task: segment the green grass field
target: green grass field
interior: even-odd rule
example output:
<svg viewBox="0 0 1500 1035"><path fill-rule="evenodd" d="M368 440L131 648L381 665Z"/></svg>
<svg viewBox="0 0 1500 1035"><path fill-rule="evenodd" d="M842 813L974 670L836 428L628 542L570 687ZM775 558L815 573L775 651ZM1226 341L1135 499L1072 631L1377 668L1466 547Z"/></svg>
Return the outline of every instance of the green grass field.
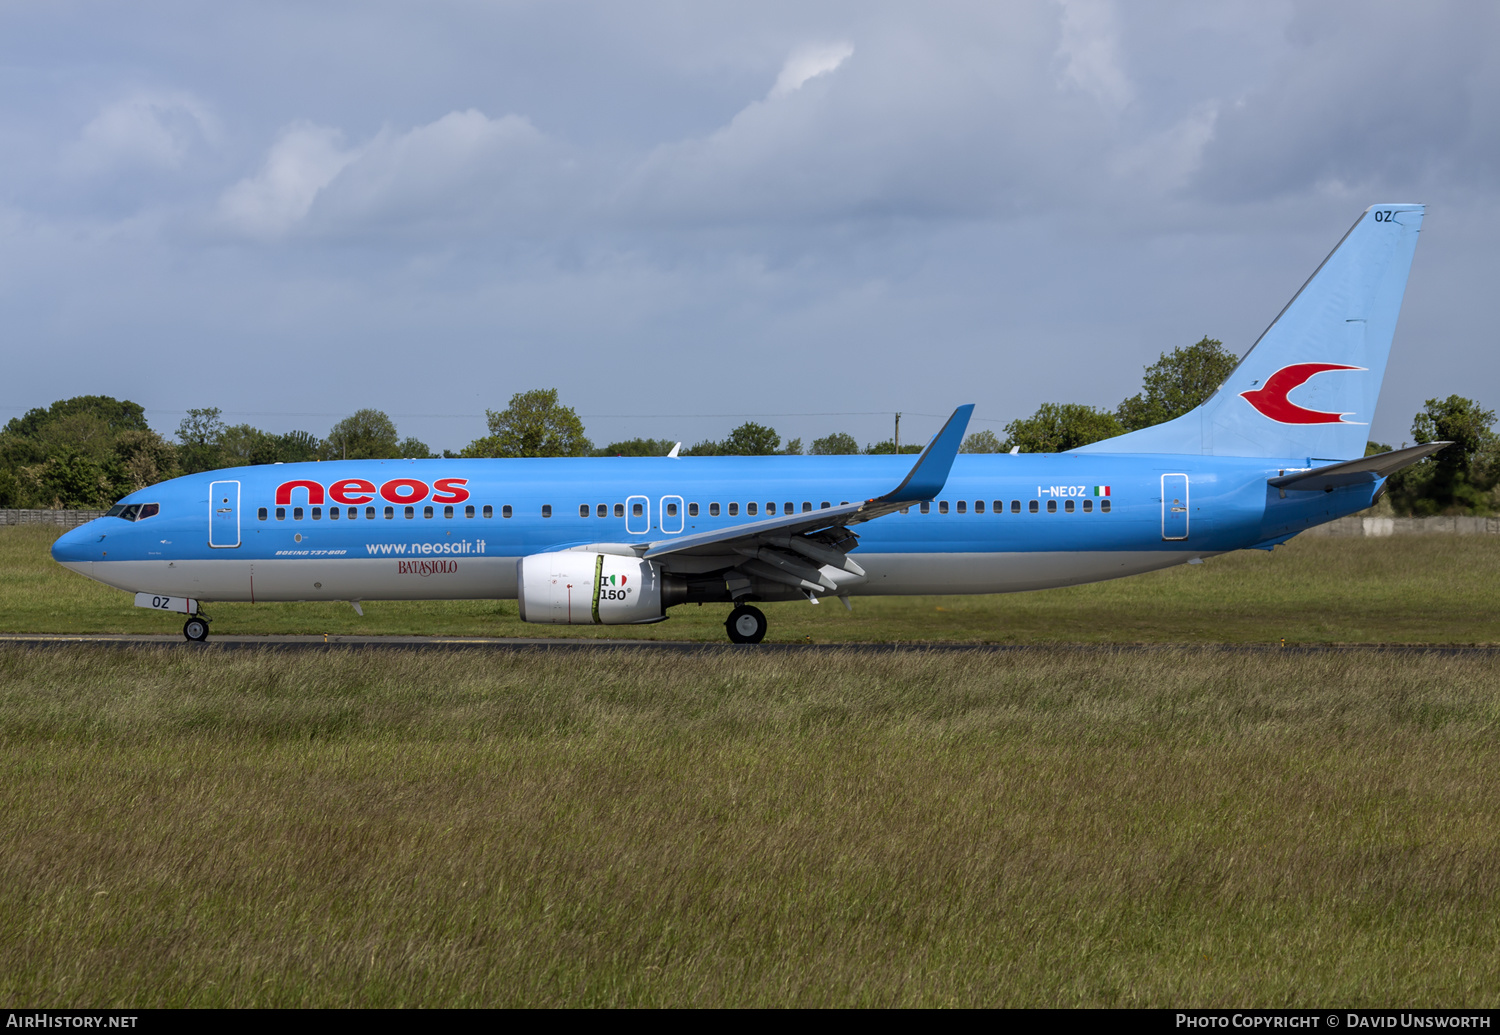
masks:
<svg viewBox="0 0 1500 1035"><path fill-rule="evenodd" d="M50 1006L828 1005L1493 1006L1500 983L1499 659L1487 653L1028 649L1004 654L601 650L580 655L334 650L325 654L0 646L0 1000Z"/></svg>
<svg viewBox="0 0 1500 1035"><path fill-rule="evenodd" d="M855 598L852 614L836 602L766 604L772 642L1218 643L1230 642L1353 643L1494 643L1500 640L1500 536L1427 536L1383 539L1321 538L1295 540L1273 552L1243 551L1189 566L1081 587L1007 595L904 598ZM520 623L514 601L414 602L367 602L363 619L345 604L216 604L209 608L216 634L314 634L506 636L676 640L722 643L729 605L676 607L667 622L649 626L561 627ZM130 595L92 582L53 563L47 551L58 530L43 526L0 527L0 633L175 633L181 621L134 606Z"/></svg>

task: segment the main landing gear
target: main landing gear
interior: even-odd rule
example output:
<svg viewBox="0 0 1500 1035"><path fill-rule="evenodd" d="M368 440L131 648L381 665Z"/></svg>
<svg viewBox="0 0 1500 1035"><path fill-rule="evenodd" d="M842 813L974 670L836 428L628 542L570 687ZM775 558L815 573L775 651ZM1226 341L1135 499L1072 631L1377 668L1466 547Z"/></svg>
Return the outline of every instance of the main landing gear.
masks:
<svg viewBox="0 0 1500 1035"><path fill-rule="evenodd" d="M183 627L183 633L188 641L200 643L205 642L208 636L209 628L207 618L200 614L189 617Z"/></svg>
<svg viewBox="0 0 1500 1035"><path fill-rule="evenodd" d="M731 641L737 644L758 644L764 639L768 626L766 617L759 609L748 605L739 605L734 608L725 623L726 630Z"/></svg>

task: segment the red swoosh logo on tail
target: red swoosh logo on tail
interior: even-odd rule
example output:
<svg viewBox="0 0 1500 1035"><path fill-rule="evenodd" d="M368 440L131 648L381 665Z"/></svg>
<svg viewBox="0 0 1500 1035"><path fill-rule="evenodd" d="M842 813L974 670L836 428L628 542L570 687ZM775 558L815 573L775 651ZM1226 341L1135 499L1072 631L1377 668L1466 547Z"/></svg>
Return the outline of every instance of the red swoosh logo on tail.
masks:
<svg viewBox="0 0 1500 1035"><path fill-rule="evenodd" d="M1343 413L1313 410L1299 406L1289 401L1288 394L1319 373L1336 370L1364 370L1368 368L1338 364L1309 362L1288 365L1274 372L1260 388L1239 393L1261 414L1278 422L1292 424L1318 424L1342 422Z"/></svg>

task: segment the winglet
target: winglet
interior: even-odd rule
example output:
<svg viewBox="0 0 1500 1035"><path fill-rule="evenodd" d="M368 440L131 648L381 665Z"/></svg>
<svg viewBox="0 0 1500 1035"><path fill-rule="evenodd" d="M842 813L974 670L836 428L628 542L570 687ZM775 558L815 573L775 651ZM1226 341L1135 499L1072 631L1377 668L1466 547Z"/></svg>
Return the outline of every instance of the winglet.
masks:
<svg viewBox="0 0 1500 1035"><path fill-rule="evenodd" d="M902 504L927 501L933 498L942 490L960 446L975 404L964 404L957 408L939 432L923 451L903 482L892 491L872 501L881 504Z"/></svg>

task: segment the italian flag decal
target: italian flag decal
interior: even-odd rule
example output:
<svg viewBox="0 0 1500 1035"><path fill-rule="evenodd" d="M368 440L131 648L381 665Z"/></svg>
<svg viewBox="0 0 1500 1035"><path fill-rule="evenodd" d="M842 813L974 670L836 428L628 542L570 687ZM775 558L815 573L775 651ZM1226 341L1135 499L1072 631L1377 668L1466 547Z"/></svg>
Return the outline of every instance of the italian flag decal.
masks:
<svg viewBox="0 0 1500 1035"><path fill-rule="evenodd" d="M1107 497L1111 495L1110 490L1110 486L1106 485L1101 486L1097 485L1093 487L1093 495Z"/></svg>

